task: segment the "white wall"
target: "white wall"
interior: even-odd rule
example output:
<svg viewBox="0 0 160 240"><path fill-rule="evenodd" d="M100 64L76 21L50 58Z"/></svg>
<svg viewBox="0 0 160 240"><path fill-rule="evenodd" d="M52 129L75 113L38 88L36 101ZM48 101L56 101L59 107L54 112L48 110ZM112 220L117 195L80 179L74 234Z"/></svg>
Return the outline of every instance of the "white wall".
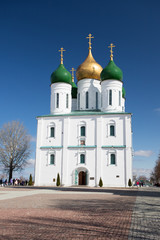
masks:
<svg viewBox="0 0 160 240"><path fill-rule="evenodd" d="M78 87L78 95L80 92L80 108L79 110L95 110L96 108L96 92L98 92L98 109L102 108L101 107L101 87L100 83L102 83L98 80L92 79L85 79L78 81L77 85ZM86 107L86 92L90 93L89 94L89 105L87 109ZM78 104L78 96L77 98L77 104ZM78 105L77 105L77 109L78 109Z"/></svg>
<svg viewBox="0 0 160 240"><path fill-rule="evenodd" d="M55 83L51 85L51 96L50 109L50 113L53 114L61 114L70 113L71 111L71 85L66 83ZM59 93L59 106L57 109L56 103L57 93ZM67 93L69 96L68 103L69 105L67 109L66 107L66 97Z"/></svg>
<svg viewBox="0 0 160 240"><path fill-rule="evenodd" d="M76 98L72 98L72 111L78 110L77 109L77 99Z"/></svg>
<svg viewBox="0 0 160 240"><path fill-rule="evenodd" d="M62 184L69 187L75 183L74 174L75 170L79 171L83 169L88 171L89 186L97 186L101 176L102 178L104 186L117 186L121 187L127 186L128 180L130 177L132 180L132 146L131 123L131 114L109 114L103 115L78 116L74 115L68 116L52 116L38 118L37 141L35 175L35 185L50 185L54 186L53 178L57 178L57 173L59 173L61 178ZM80 126L86 125L86 135L85 139L86 143L86 147L79 147L80 131ZM109 164L109 153L116 152L116 165L114 166ZM110 123L115 125L115 136L110 136L108 131ZM48 161L50 153L55 153L55 165L50 165ZM55 125L55 138L50 138L49 134L49 127ZM86 161L85 164L80 164L80 153L85 153L86 157ZM90 180L91 176L95 180Z"/></svg>
<svg viewBox="0 0 160 240"><path fill-rule="evenodd" d="M101 84L101 91L102 89L101 96L101 110L104 112L122 112L122 107L124 104L124 102L122 102L122 82L117 80L103 80ZM112 105L109 105L109 90L112 90ZM119 103L119 91L120 93L120 106Z"/></svg>

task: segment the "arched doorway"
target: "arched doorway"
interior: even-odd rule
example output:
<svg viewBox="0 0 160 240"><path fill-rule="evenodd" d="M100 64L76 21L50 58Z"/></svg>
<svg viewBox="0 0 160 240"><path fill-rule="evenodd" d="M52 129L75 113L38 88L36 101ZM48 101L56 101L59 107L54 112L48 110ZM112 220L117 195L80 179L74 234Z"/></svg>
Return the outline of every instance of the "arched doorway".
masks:
<svg viewBox="0 0 160 240"><path fill-rule="evenodd" d="M79 179L79 183L77 184L82 185L86 185L86 172L82 171L78 173L80 174L78 175Z"/></svg>

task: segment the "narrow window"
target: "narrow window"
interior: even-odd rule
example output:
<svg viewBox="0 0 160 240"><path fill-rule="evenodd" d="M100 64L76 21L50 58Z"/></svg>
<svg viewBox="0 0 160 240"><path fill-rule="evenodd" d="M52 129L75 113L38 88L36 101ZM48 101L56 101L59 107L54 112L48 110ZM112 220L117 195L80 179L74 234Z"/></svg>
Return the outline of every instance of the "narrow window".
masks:
<svg viewBox="0 0 160 240"><path fill-rule="evenodd" d="M57 93L57 96L56 107L59 108L59 93Z"/></svg>
<svg viewBox="0 0 160 240"><path fill-rule="evenodd" d="M88 99L89 95L87 91L86 94L86 108L89 108L89 104Z"/></svg>
<svg viewBox="0 0 160 240"><path fill-rule="evenodd" d="M96 109L98 109L98 92L96 92Z"/></svg>
<svg viewBox="0 0 160 240"><path fill-rule="evenodd" d="M112 105L112 90L109 90L109 105Z"/></svg>
<svg viewBox="0 0 160 240"><path fill-rule="evenodd" d="M115 165L115 154L111 154L111 165Z"/></svg>
<svg viewBox="0 0 160 240"><path fill-rule="evenodd" d="M121 106L121 91L119 91L119 106Z"/></svg>
<svg viewBox="0 0 160 240"><path fill-rule="evenodd" d="M55 164L55 156L56 155L52 154L50 156L50 164L53 165Z"/></svg>
<svg viewBox="0 0 160 240"><path fill-rule="evenodd" d="M50 137L55 137L55 129L56 128L52 127L50 129Z"/></svg>
<svg viewBox="0 0 160 240"><path fill-rule="evenodd" d="M103 107L103 95L101 93L101 107Z"/></svg>
<svg viewBox="0 0 160 240"><path fill-rule="evenodd" d="M115 136L115 128L112 124L110 127L110 136Z"/></svg>
<svg viewBox="0 0 160 240"><path fill-rule="evenodd" d="M85 126L82 126L81 129L81 136L85 136Z"/></svg>
<svg viewBox="0 0 160 240"><path fill-rule="evenodd" d="M80 163L83 164L85 163L85 156L86 155L82 154L80 156Z"/></svg>
<svg viewBox="0 0 160 240"><path fill-rule="evenodd" d="M80 93L78 93L78 110L80 110Z"/></svg>
<svg viewBox="0 0 160 240"><path fill-rule="evenodd" d="M69 96L70 95L66 94L66 108L68 108L69 104L68 105L69 100L68 102L69 98Z"/></svg>

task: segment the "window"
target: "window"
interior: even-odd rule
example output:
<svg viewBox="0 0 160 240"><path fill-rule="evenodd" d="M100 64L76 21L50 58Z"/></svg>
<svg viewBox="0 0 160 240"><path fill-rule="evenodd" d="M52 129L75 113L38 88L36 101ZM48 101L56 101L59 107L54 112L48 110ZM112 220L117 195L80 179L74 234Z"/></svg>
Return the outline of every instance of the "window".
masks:
<svg viewBox="0 0 160 240"><path fill-rule="evenodd" d="M59 108L59 93L57 93L56 106L56 108Z"/></svg>
<svg viewBox="0 0 160 240"><path fill-rule="evenodd" d="M55 156L56 155L52 154L50 156L50 164L53 165L55 164Z"/></svg>
<svg viewBox="0 0 160 240"><path fill-rule="evenodd" d="M78 110L80 110L80 93L78 93Z"/></svg>
<svg viewBox="0 0 160 240"><path fill-rule="evenodd" d="M85 163L85 154L81 154L80 157L80 163L83 164Z"/></svg>
<svg viewBox="0 0 160 240"><path fill-rule="evenodd" d="M96 109L98 109L98 92L96 92Z"/></svg>
<svg viewBox="0 0 160 240"><path fill-rule="evenodd" d="M85 136L85 126L82 126L81 129L81 134L80 132L81 136Z"/></svg>
<svg viewBox="0 0 160 240"><path fill-rule="evenodd" d="M56 128L52 127L50 129L50 137L55 137L55 129Z"/></svg>
<svg viewBox="0 0 160 240"><path fill-rule="evenodd" d="M85 145L85 140L84 139L80 139L80 145Z"/></svg>
<svg viewBox="0 0 160 240"><path fill-rule="evenodd" d="M89 108L89 104L88 100L89 96L88 92L86 92L86 108Z"/></svg>
<svg viewBox="0 0 160 240"><path fill-rule="evenodd" d="M115 128L112 124L110 127L110 136L115 136Z"/></svg>
<svg viewBox="0 0 160 240"><path fill-rule="evenodd" d="M119 91L119 106L121 106L121 91Z"/></svg>
<svg viewBox="0 0 160 240"><path fill-rule="evenodd" d="M109 90L109 105L112 105L112 90Z"/></svg>
<svg viewBox="0 0 160 240"><path fill-rule="evenodd" d="M115 165L115 154L111 154L110 156L111 160L110 158L110 163L111 165Z"/></svg>
<svg viewBox="0 0 160 240"><path fill-rule="evenodd" d="M69 106L68 101L69 103L69 96L70 95L66 94L66 108L70 107Z"/></svg>

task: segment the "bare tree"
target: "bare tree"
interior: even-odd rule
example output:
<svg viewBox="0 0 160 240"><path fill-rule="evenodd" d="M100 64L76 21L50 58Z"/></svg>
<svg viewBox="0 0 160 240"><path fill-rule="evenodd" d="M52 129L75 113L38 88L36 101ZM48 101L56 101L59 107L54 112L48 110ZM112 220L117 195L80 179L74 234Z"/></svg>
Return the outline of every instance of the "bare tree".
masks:
<svg viewBox="0 0 160 240"><path fill-rule="evenodd" d="M151 178L153 182L159 184L160 182L160 155L159 153L158 160L157 159L156 164L153 171L151 175Z"/></svg>
<svg viewBox="0 0 160 240"><path fill-rule="evenodd" d="M23 124L17 121L13 121L8 123L3 125L3 126L0 130L0 163L3 167L5 171L9 174L9 182L12 177L13 170L14 171L21 170L26 166L28 157L31 153L31 149L30 140L31 139L23 125Z"/></svg>
<svg viewBox="0 0 160 240"><path fill-rule="evenodd" d="M138 177L138 181L141 183L145 184L147 180L147 177L143 175L142 175Z"/></svg>

